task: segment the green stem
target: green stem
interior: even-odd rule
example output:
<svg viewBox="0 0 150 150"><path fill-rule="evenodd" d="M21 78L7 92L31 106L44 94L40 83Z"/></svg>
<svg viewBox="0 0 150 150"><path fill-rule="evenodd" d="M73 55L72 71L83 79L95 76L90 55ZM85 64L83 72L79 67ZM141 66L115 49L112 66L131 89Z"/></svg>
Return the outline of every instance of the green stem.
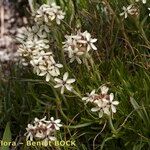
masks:
<svg viewBox="0 0 150 150"><path fill-rule="evenodd" d="M101 80L101 78L99 74L99 71L98 71L93 59L91 55L88 54L89 61L92 67L93 72L98 78L100 82Z"/></svg>
<svg viewBox="0 0 150 150"><path fill-rule="evenodd" d="M74 90L72 92L77 96L82 99L82 97L79 93Z"/></svg>
<svg viewBox="0 0 150 150"><path fill-rule="evenodd" d="M94 67L94 61L90 54L87 54L87 57L93 70L94 71L95 70Z"/></svg>
<svg viewBox="0 0 150 150"><path fill-rule="evenodd" d="M53 91L56 98L56 102L59 108L59 110L61 114L66 120L70 122L71 120L66 116L61 107L61 101L58 94L57 93L55 89L52 85L51 83L47 84L50 85Z"/></svg>
<svg viewBox="0 0 150 150"><path fill-rule="evenodd" d="M116 135L117 133L117 131L114 127L112 121L111 114L109 117L108 115L109 124L113 134Z"/></svg>
<svg viewBox="0 0 150 150"><path fill-rule="evenodd" d="M103 150L104 146L106 142L113 139L113 137L109 137L102 142L100 150Z"/></svg>

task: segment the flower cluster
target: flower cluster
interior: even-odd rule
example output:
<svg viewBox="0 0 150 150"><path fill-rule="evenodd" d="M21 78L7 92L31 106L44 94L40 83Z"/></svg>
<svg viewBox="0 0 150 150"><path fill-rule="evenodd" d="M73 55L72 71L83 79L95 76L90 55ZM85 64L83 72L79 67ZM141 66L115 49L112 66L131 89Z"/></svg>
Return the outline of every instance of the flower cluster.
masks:
<svg viewBox="0 0 150 150"><path fill-rule="evenodd" d="M35 19L34 17L35 22L37 22L39 24L43 24L43 23L47 25L51 25L51 22L55 20L57 24L60 24L61 22L62 19L63 21L65 14L60 8L60 6L58 6L54 3L50 4L52 5L43 4L37 11L35 15Z"/></svg>
<svg viewBox="0 0 150 150"><path fill-rule="evenodd" d="M97 50L96 46L93 44L98 40L94 38L94 39L92 38L90 33L86 31L82 33L81 31L78 31L76 35L67 35L65 36L66 40L66 41L62 43L64 44L63 47L64 51L68 53L68 56L70 59L71 64L75 59L80 65L82 62L80 58L84 55L85 57L86 55L89 51L93 49L93 50Z"/></svg>
<svg viewBox="0 0 150 150"><path fill-rule="evenodd" d="M34 73L35 73L39 76L46 76L46 81L48 82L52 76L53 77L60 75L60 71L59 69L63 67L63 65L59 63L56 63L53 56L52 52L47 52L42 51L37 55L32 57L34 58L30 61L30 62L33 67L33 69Z"/></svg>
<svg viewBox="0 0 150 150"><path fill-rule="evenodd" d="M44 25L40 25L36 24L30 27L22 27L18 29L17 40L22 43L27 42L25 41L29 41L36 40L41 38L43 39L47 38L48 35L46 34L50 31L49 30L48 26Z"/></svg>
<svg viewBox="0 0 150 150"><path fill-rule="evenodd" d="M48 24L51 19L51 21L55 19L56 19L56 23L60 25L60 19L61 21L64 17L64 13L60 10L60 7L53 3L50 6L45 4L40 7L37 11L35 17L35 25L31 27L23 28L20 31L18 35L18 40L23 44L19 47L18 52L22 59L21 60L22 64L26 66L30 64L33 68L33 72L39 76L45 76L47 83L51 78L52 77L56 77L60 75L60 71L59 69L63 67L63 65L59 63L56 62L54 58L54 54L49 50L50 46L49 45L48 34L50 30ZM63 94L65 89L65 88L70 91L74 88L70 85L76 80L74 79L68 79L68 73L67 71L64 75L62 80L58 78L53 79L56 83L55 87L53 88L57 88L61 87L61 94ZM89 33L86 32L82 34L85 35L88 46L89 44L88 48L90 51L90 46L96 49L92 43L92 40Z"/></svg>
<svg viewBox="0 0 150 150"><path fill-rule="evenodd" d="M33 58L31 57L37 55L40 51L45 50L47 50L49 47L48 43L49 41L45 39L40 39L28 40L27 38L26 42L23 43L25 44L20 45L18 52L19 53L21 57L28 57Z"/></svg>
<svg viewBox="0 0 150 150"><path fill-rule="evenodd" d="M18 28L17 40L23 43L27 41L37 40L40 39L44 39L48 37L48 34L50 31L49 23L51 23L51 21L55 19L58 25L59 23L60 25L60 21L64 19L64 17L65 13L60 10L60 6L58 6L54 3L50 5L43 4L35 13L34 20L35 20L35 24L33 26L29 27L23 27L19 29Z"/></svg>
<svg viewBox="0 0 150 150"><path fill-rule="evenodd" d="M124 16L125 20L128 16L129 15L134 16L138 16L139 15L139 11L137 7L134 5L132 4L126 7L124 5L122 9L123 9L123 12L119 14L121 15L119 16Z"/></svg>
<svg viewBox="0 0 150 150"><path fill-rule="evenodd" d="M59 123L62 121L60 119L54 120L54 119L52 116L48 122L46 119L46 117L45 117L41 119L36 118L34 119L34 123L32 124L28 124L27 129L26 127L27 132L25 133L26 139L26 140L30 140L33 141L34 139L37 140L48 140L52 141L56 140L56 139L55 135L58 130L60 130L60 127L63 125Z"/></svg>
<svg viewBox="0 0 150 150"><path fill-rule="evenodd" d="M87 97L83 97L82 100L85 101L86 101L86 103L90 102L94 104L96 106L90 110L93 112L97 112L98 110L99 114L99 118L100 118L104 115L103 114L111 115L111 113L116 113L116 105L120 104L119 103L118 101L113 101L114 99L114 94L112 93L108 94L108 92L109 88L105 86L101 86L100 89L101 89L101 93L100 94L96 94L94 89L91 93L87 93Z"/></svg>
<svg viewBox="0 0 150 150"><path fill-rule="evenodd" d="M37 11L35 17L35 23L36 24L31 27L23 28L19 30L19 34L17 35L17 39L23 44L18 48L18 52L22 59L21 58L21 63L26 66L30 64L33 68L33 72L35 73L39 76L45 76L47 82L53 77L60 75L60 73L59 69L63 67L63 65L59 63L56 63L53 53L50 50L48 34L50 30L48 25L44 23L48 23L50 18L51 21L55 19L56 19L57 24L60 24L60 19L61 21L64 17L64 13L60 10L60 7L53 3L54 4L49 5L43 4Z"/></svg>

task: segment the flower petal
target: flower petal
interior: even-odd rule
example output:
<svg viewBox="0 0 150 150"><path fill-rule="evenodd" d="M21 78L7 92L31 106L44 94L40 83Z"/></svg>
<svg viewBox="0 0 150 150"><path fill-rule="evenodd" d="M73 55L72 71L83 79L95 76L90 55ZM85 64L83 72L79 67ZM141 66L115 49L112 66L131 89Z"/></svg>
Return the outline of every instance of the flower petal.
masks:
<svg viewBox="0 0 150 150"><path fill-rule="evenodd" d="M95 93L95 89L91 91L90 95L94 95Z"/></svg>
<svg viewBox="0 0 150 150"><path fill-rule="evenodd" d="M63 81L66 81L69 75L68 72L65 72L64 76L63 74Z"/></svg>
<svg viewBox="0 0 150 150"><path fill-rule="evenodd" d="M54 82L55 81L58 83L62 83L63 81L62 80L58 78L54 78Z"/></svg>
<svg viewBox="0 0 150 150"><path fill-rule="evenodd" d="M110 112L108 107L105 107L103 110L105 114L110 115Z"/></svg>
<svg viewBox="0 0 150 150"><path fill-rule="evenodd" d="M82 62L80 58L78 57L76 57L76 59L79 65L80 64L82 63Z"/></svg>
<svg viewBox="0 0 150 150"><path fill-rule="evenodd" d="M114 98L114 94L112 93L110 93L109 98L110 98L110 102L112 102Z"/></svg>
<svg viewBox="0 0 150 150"><path fill-rule="evenodd" d="M56 120L55 121L56 125L57 124L61 122L61 121L62 120L58 119Z"/></svg>
<svg viewBox="0 0 150 150"><path fill-rule="evenodd" d="M99 118L102 118L103 114L103 113L102 109L99 113Z"/></svg>
<svg viewBox="0 0 150 150"><path fill-rule="evenodd" d="M62 86L61 90L61 94L64 94L64 86Z"/></svg>
<svg viewBox="0 0 150 150"><path fill-rule="evenodd" d="M92 43L90 44L92 49L95 50L97 50L97 47L93 44Z"/></svg>
<svg viewBox="0 0 150 150"><path fill-rule="evenodd" d="M46 78L47 83L49 81L51 76L49 75L51 74L47 73Z"/></svg>
<svg viewBox="0 0 150 150"><path fill-rule="evenodd" d="M39 76L43 76L47 74L47 71L44 71L40 73Z"/></svg>
<svg viewBox="0 0 150 150"><path fill-rule="evenodd" d="M67 84L65 86L67 90L71 91L72 90L72 86L71 86Z"/></svg>
<svg viewBox="0 0 150 150"><path fill-rule="evenodd" d="M54 86L54 88L58 88L62 86L62 84L58 84Z"/></svg>
<svg viewBox="0 0 150 150"><path fill-rule="evenodd" d="M72 84L71 83L75 82L75 79L69 79L65 82L68 84Z"/></svg>
<svg viewBox="0 0 150 150"><path fill-rule="evenodd" d="M107 94L107 93L109 89L109 88L105 86L101 86L100 88L101 90L102 95L103 94Z"/></svg>
<svg viewBox="0 0 150 150"><path fill-rule="evenodd" d="M96 39L91 39L90 41L93 43L94 43L98 40Z"/></svg>
<svg viewBox="0 0 150 150"><path fill-rule="evenodd" d="M95 112L100 110L100 108L99 107L95 107L90 110L93 112Z"/></svg>
<svg viewBox="0 0 150 150"><path fill-rule="evenodd" d="M111 105L112 112L115 113L116 113L116 107L113 105Z"/></svg>
<svg viewBox="0 0 150 150"><path fill-rule="evenodd" d="M112 104L114 105L118 105L120 103L117 101L113 101Z"/></svg>
<svg viewBox="0 0 150 150"><path fill-rule="evenodd" d="M89 98L87 97L83 97L82 100L85 101Z"/></svg>

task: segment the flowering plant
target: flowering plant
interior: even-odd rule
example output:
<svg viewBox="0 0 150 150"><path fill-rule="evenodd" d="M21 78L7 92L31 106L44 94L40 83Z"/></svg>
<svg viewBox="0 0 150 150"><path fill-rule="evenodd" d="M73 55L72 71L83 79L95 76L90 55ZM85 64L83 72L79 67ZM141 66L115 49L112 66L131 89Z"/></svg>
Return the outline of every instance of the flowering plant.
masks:
<svg viewBox="0 0 150 150"><path fill-rule="evenodd" d="M50 0L38 1L30 1L31 17L25 27L20 28L17 35L18 49L12 60L17 56L18 63L14 61L17 65L11 68L12 72L8 78L4 80L5 76L0 77L5 82L1 82L1 97L0 102L3 107L0 111L2 115L1 121L9 120L11 123L11 128L15 129L15 124L20 125L17 131L19 135L19 140L24 142L24 133L26 128L25 136L27 140L40 141L59 141L64 140L68 141L72 140L76 141L76 147L71 147L71 149L110 149L141 149L146 149L149 145L149 130L150 126L149 105L149 60L148 62L150 45L149 36L149 1L139 0L126 1L120 0L103 1L79 0L75 1L71 0ZM2 62L8 61L11 55L1 52ZM54 116L59 119L47 118L37 119L44 115L47 116ZM64 148L55 146L51 149L62 149ZM10 131L7 125L6 132ZM16 137L14 131L12 137ZM23 134L19 131L23 129ZM26 149L23 145L21 149ZM8 68L4 66L3 70ZM4 124L2 124L2 129L4 128ZM29 122L35 118L33 122Z"/></svg>

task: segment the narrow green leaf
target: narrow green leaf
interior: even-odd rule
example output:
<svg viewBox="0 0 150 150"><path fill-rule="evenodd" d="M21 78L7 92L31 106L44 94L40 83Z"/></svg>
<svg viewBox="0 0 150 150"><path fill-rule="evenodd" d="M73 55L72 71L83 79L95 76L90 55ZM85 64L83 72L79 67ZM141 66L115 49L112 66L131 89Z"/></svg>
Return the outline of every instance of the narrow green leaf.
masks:
<svg viewBox="0 0 150 150"><path fill-rule="evenodd" d="M89 126L95 122L89 122L91 123L86 123L73 126L66 126L69 128L74 128L72 129L87 127L85 126Z"/></svg>
<svg viewBox="0 0 150 150"><path fill-rule="evenodd" d="M135 101L135 99L131 97L130 99L131 105L132 103L133 108L137 110L137 112L142 119L143 119L143 114L139 108L140 108L139 104Z"/></svg>
<svg viewBox="0 0 150 150"><path fill-rule="evenodd" d="M7 143L11 142L11 136L10 123L8 122L7 124L4 132L2 141L7 142ZM9 150L9 143L8 146L4 146L4 145L1 146L1 150Z"/></svg>
<svg viewBox="0 0 150 150"><path fill-rule="evenodd" d="M135 99L131 97L130 100L132 105L137 112L140 117L143 121L146 126L147 126L148 122L147 124L147 119L144 114L143 107L141 109L141 105L140 107L139 104L134 100Z"/></svg>

